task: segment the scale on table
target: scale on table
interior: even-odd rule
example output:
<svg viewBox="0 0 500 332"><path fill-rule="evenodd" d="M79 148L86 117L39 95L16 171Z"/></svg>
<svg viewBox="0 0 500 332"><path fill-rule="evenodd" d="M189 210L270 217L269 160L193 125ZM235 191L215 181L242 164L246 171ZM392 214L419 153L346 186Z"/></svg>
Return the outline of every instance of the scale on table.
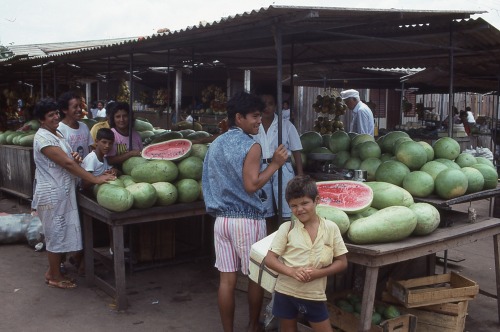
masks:
<svg viewBox="0 0 500 332"><path fill-rule="evenodd" d="M307 156L307 160L313 162L308 162L308 170L314 173L314 177L320 180L351 180L365 182L367 179L367 171L363 170L359 170L340 168L336 167L333 162L336 156L335 154L309 153Z"/></svg>

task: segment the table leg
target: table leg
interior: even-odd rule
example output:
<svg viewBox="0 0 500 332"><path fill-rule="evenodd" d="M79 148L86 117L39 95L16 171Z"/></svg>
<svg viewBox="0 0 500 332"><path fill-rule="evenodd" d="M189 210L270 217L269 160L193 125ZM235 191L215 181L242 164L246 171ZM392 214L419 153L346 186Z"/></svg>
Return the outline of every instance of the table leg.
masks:
<svg viewBox="0 0 500 332"><path fill-rule="evenodd" d="M377 283L379 267L366 267L364 287L363 292L362 305L360 317L360 322L358 327L358 331L362 332L366 332L371 330L371 323Z"/></svg>
<svg viewBox="0 0 500 332"><path fill-rule="evenodd" d="M127 305L126 292L126 283L124 251L124 247L123 226L112 226L113 246L113 253L115 281L116 300L117 310L122 310L126 309Z"/></svg>
<svg viewBox="0 0 500 332"><path fill-rule="evenodd" d="M85 270L86 280L89 285L93 285L95 280L94 261L93 238L93 222L92 217L84 213L83 212L84 240L84 256Z"/></svg>
<svg viewBox="0 0 500 332"><path fill-rule="evenodd" d="M497 301L497 309L499 322L500 324L500 257L499 253L500 243L500 234L498 234L493 236L494 244L494 253L495 265L496 279Z"/></svg>

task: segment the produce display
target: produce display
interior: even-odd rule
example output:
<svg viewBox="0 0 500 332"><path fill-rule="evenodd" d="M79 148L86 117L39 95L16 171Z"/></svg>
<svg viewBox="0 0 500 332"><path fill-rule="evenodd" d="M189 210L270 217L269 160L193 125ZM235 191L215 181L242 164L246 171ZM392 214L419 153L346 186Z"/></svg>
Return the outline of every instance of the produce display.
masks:
<svg viewBox="0 0 500 332"><path fill-rule="evenodd" d="M36 120L32 120L23 124L21 128L16 131L11 130L7 130L4 132L0 132L0 145L16 145L21 146L32 147L34 138L36 132L40 126L40 122Z"/></svg>
<svg viewBox="0 0 500 332"><path fill-rule="evenodd" d="M498 183L498 174L492 162L484 157L475 157L470 154L460 152L460 146L453 138L445 137L438 139L433 146L425 142L417 142L412 140L407 133L400 131L393 131L375 140L369 135L351 133L337 132L328 137L327 145L322 137L320 141L318 133L308 132L301 135L301 140L307 154L315 151L335 155L331 163L333 167L341 168L367 170L367 180L390 183L405 189L413 196L423 198L435 195L443 199L450 199L484 190L496 188Z"/></svg>

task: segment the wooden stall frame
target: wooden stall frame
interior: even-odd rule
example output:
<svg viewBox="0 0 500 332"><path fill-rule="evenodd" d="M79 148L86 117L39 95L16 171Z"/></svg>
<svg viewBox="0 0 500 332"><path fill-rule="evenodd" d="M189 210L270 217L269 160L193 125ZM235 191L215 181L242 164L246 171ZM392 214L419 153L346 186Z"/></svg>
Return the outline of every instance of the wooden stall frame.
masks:
<svg viewBox="0 0 500 332"><path fill-rule="evenodd" d="M78 193L77 197L80 210L82 215L84 231L84 249L86 280L91 285L96 285L109 295L115 297L117 310L123 310L127 308L126 284L123 228L127 225L132 225L157 221L171 221L179 218L193 216L204 216L206 213L204 201L198 201L191 203L185 203L162 207L153 207L149 209L135 209L122 212L113 212L106 209L101 206L94 200L82 193ZM92 222L93 218L110 226L112 230L113 249L114 286L95 274L94 265L93 230ZM202 218L202 237L204 233L204 218Z"/></svg>

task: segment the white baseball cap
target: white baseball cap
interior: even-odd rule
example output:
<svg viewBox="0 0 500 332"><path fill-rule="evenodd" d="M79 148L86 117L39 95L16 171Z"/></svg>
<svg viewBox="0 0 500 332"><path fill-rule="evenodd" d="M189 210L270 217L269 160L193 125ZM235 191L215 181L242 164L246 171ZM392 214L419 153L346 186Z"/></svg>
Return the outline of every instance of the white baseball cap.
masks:
<svg viewBox="0 0 500 332"><path fill-rule="evenodd" d="M349 89L341 92L341 98L344 99L350 98L352 97L359 98L359 96L360 96L358 91L353 89Z"/></svg>

